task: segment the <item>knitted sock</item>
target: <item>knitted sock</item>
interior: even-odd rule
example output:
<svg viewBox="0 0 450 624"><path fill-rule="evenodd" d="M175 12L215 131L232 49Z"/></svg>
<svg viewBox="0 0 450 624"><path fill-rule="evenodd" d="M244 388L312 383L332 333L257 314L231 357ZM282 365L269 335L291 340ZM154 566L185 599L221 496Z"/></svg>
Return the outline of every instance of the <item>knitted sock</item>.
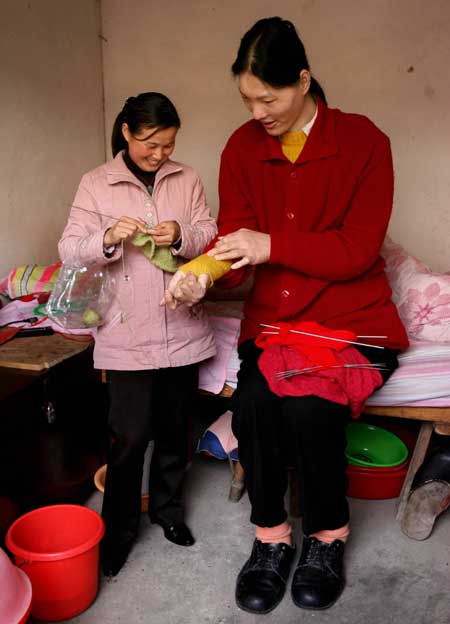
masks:
<svg viewBox="0 0 450 624"><path fill-rule="evenodd" d="M285 543L292 546L292 539L291 535L292 531L292 528L289 522L286 521L281 524L274 527L264 527L256 526L256 538L260 541L264 543Z"/></svg>
<svg viewBox="0 0 450 624"><path fill-rule="evenodd" d="M319 531L310 535L309 537L314 537L320 541L330 544L337 539L345 543L346 542L350 532L350 527L348 523L342 527L335 530L325 530Z"/></svg>
<svg viewBox="0 0 450 624"><path fill-rule="evenodd" d="M131 242L137 247L141 248L141 250L148 259L159 268L165 271L173 273L177 271L177 261L168 247L157 247L152 236L150 234L146 234L139 232Z"/></svg>

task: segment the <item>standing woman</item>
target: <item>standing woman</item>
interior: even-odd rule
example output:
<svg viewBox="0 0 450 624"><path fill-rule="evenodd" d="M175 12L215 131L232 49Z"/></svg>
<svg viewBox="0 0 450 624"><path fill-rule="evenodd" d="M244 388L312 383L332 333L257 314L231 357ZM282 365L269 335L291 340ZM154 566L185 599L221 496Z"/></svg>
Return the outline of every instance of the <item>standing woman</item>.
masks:
<svg viewBox="0 0 450 624"><path fill-rule="evenodd" d="M268 613L281 601L296 553L284 504L287 466L294 466L300 475L303 542L291 589L294 604L305 609L325 609L336 601L344 588L343 553L349 530L345 447L345 429L351 415L357 416L370 393L385 382L397 365L397 353L408 346L408 339L393 303L380 252L390 218L393 196L393 170L389 140L368 118L328 108L322 87L312 78L304 47L292 23L277 17L259 20L243 37L232 70L238 81L240 96L254 118L236 130L223 150L220 173L219 238L207 254L186 264L174 277L165 296L168 307L198 302L212 278L225 287L236 286L254 265L254 285L245 302L239 349L241 366L233 399L233 424L251 505L251 520L256 526L256 537L250 557L237 577L236 602L242 609L255 613ZM303 374L281 379L276 374L290 369L289 358ZM370 364L380 362L383 366L381 373ZM345 341L368 343L374 346L352 345Z"/></svg>
<svg viewBox="0 0 450 624"><path fill-rule="evenodd" d="M188 423L198 383L198 363L215 354L213 336L203 309L182 307L169 314L159 304L177 264L177 257L188 259L197 256L216 234L217 228L207 206L202 184L197 173L186 165L170 160L180 123L176 109L167 97L159 93L144 93L128 98L113 127L112 138L113 159L83 176L71 210L70 217L59 244L61 260L70 263L109 265L109 270L115 281L115 295L104 324L99 327L94 347L94 366L107 371L110 399L109 425L111 437L102 513L107 528L101 547L101 561L105 575L116 575L124 564L137 534L141 510L141 489L144 454L150 440L154 439L149 482L149 514L152 522L161 525L168 540L183 546L193 545L194 539L185 523L181 495L189 448ZM148 238L146 247L132 245L137 234Z"/></svg>

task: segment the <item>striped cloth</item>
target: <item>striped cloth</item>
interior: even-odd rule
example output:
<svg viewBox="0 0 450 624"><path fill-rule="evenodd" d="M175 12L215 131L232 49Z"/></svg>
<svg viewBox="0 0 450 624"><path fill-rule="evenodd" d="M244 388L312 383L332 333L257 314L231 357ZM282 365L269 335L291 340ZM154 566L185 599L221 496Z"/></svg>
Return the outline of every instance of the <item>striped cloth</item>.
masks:
<svg viewBox="0 0 450 624"><path fill-rule="evenodd" d="M399 367L381 389L373 393L365 404L369 406L414 406L441 407L450 406L450 343L415 342L399 356Z"/></svg>
<svg viewBox="0 0 450 624"><path fill-rule="evenodd" d="M21 265L13 269L8 277L7 288L7 294L12 299L29 294L44 292L50 292L58 275L61 264L61 261L49 266L45 266L34 264Z"/></svg>

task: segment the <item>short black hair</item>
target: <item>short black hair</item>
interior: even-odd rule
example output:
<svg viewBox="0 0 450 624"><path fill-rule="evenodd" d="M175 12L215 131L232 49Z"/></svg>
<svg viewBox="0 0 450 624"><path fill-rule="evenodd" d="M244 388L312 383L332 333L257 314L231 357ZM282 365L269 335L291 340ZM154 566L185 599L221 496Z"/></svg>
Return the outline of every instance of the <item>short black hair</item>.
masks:
<svg viewBox="0 0 450 624"><path fill-rule="evenodd" d="M155 92L146 92L135 96L129 97L126 101L123 108L116 118L113 127L111 141L112 152L114 156L123 149L127 149L127 143L122 133L122 124L126 123L131 133L136 135L142 128L157 128L164 129L172 127L179 128L181 124L176 108L166 95Z"/></svg>

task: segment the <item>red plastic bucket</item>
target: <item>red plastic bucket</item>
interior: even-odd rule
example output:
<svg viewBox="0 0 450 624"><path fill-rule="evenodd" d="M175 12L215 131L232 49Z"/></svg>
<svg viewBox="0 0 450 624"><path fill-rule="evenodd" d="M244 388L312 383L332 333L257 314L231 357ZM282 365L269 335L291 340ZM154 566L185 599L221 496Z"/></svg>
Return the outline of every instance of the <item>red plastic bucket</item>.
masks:
<svg viewBox="0 0 450 624"><path fill-rule="evenodd" d="M98 513L88 508L77 505L52 505L29 512L18 518L9 528L6 538L6 545L13 554L17 565L26 572L31 581L33 592L31 614L36 619L50 621L59 621L73 617L86 609L95 599L98 589L98 581L99 543L104 533L104 523Z"/></svg>

